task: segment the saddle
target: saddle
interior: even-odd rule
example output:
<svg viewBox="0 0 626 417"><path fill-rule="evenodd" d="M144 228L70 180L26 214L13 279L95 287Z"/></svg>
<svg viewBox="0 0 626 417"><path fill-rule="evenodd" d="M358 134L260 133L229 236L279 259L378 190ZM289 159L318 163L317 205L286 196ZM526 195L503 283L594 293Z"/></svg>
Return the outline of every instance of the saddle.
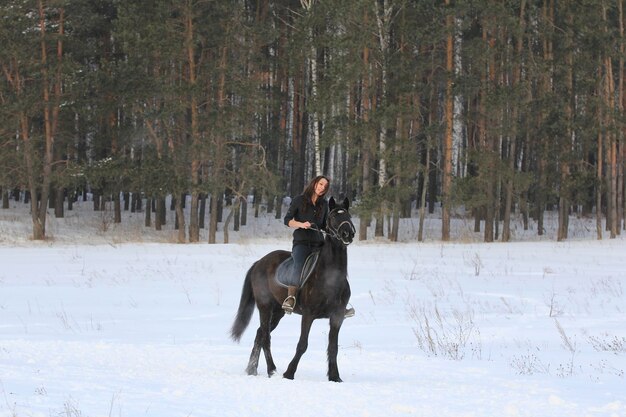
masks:
<svg viewBox="0 0 626 417"><path fill-rule="evenodd" d="M312 252L306 259L300 276L294 273L294 262L291 256L281 263L278 267L275 274L275 279L278 283L280 285L284 287L292 286L301 287L307 281L316 265L319 258L320 251L318 250Z"/></svg>

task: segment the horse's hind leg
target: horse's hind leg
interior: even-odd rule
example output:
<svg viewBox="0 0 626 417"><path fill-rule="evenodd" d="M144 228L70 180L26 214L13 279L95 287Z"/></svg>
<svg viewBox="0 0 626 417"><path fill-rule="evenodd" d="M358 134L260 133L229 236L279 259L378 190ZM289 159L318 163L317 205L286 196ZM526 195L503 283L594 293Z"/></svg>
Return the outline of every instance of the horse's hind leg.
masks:
<svg viewBox="0 0 626 417"><path fill-rule="evenodd" d="M260 325L257 331L249 361L246 371L248 375L258 375L258 365L261 349L265 349L269 340L269 321L271 317L271 312L268 307L258 306L260 319ZM267 359L267 352L266 357Z"/></svg>
<svg viewBox="0 0 626 417"><path fill-rule="evenodd" d="M246 373L249 375L257 375L258 363L261 349L262 349L261 345L261 341L263 336L261 327L259 327L255 339L252 351L251 352L249 362L246 369Z"/></svg>
<svg viewBox="0 0 626 417"><path fill-rule="evenodd" d="M259 307L260 324L255 339L249 362L246 371L249 375L258 375L258 366L261 349L265 352L264 353L268 369L268 375L270 376L275 372L276 368L271 354L270 345L270 333L273 328L272 325L275 327L282 316L278 316L275 324L273 323L272 316L272 312L270 307Z"/></svg>
<svg viewBox="0 0 626 417"><path fill-rule="evenodd" d="M283 377L289 379L293 379L298 365L300 360L302 356L306 351L308 347L308 340L309 334L314 318L309 314L307 314L302 317L300 338L297 346L295 355L289 365L287 371L283 375Z"/></svg>
<svg viewBox="0 0 626 417"><path fill-rule="evenodd" d="M267 337L264 341L263 349L267 365L267 372L270 377L274 374L276 370L276 366L273 360L271 352L271 332L275 329L285 313L283 309L276 310L270 311L270 322L269 331Z"/></svg>

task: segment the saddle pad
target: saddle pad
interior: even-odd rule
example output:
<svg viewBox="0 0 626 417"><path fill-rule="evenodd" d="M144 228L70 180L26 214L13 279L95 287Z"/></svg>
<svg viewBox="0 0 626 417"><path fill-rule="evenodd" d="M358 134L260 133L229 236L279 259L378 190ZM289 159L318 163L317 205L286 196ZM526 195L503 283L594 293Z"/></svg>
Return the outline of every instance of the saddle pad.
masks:
<svg viewBox="0 0 626 417"><path fill-rule="evenodd" d="M319 257L319 251L313 251L307 258L304 264L301 276L297 277L293 270L294 268L294 262L292 257L288 258L279 265L275 274L275 278L278 282L280 284L284 286L294 286L299 287L304 284L312 272L316 264Z"/></svg>

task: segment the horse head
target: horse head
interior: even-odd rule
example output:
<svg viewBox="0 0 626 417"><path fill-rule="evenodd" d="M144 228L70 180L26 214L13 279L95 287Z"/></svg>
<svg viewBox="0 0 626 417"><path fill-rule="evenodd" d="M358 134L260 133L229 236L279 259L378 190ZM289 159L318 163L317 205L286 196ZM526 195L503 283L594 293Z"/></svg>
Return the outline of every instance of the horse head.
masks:
<svg viewBox="0 0 626 417"><path fill-rule="evenodd" d="M330 197L329 206L330 211L328 216L326 230L329 235L340 242L345 246L348 246L353 241L356 231L349 212L349 201L346 197L340 206L336 203L333 197Z"/></svg>

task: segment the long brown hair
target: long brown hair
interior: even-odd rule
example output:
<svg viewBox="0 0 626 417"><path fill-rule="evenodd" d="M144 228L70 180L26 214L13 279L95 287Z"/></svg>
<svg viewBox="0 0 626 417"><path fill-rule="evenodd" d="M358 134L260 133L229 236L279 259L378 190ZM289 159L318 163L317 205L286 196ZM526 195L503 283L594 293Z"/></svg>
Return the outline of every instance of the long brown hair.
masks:
<svg viewBox="0 0 626 417"><path fill-rule="evenodd" d="M315 191L315 188L318 182L324 179L328 182L326 189L321 197L324 197L328 191L330 186L330 179L323 175L319 175L312 179L308 185L305 188L303 192L304 197L304 204L312 204L312 198Z"/></svg>

